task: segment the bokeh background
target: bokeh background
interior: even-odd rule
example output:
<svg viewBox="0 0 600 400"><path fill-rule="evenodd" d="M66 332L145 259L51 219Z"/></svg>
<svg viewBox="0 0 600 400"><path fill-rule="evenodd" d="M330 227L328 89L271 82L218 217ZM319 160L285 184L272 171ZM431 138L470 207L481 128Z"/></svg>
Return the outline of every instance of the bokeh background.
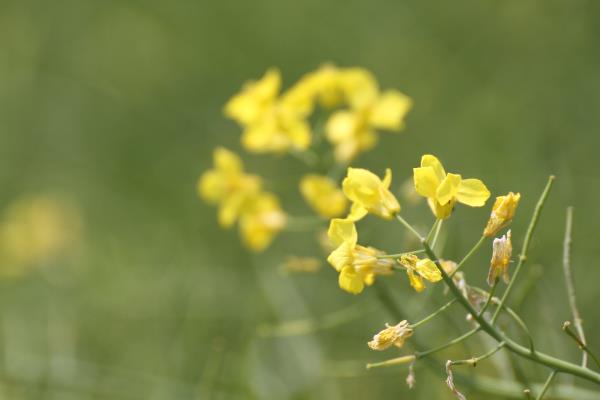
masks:
<svg viewBox="0 0 600 400"><path fill-rule="evenodd" d="M597 231L600 214L600 136L600 3L581 0L509 1L282 1L0 0L0 205L3 225L12 221L17 205L51 197L69 218L68 254L21 270L6 253L0 257L7 272L0 283L0 396L9 399L318 399L451 398L438 368L416 367L417 387L410 394L405 384L406 366L365 372L364 363L395 356L396 352L374 353L364 343L392 317L378 304L374 289L356 297L338 290L335 272L325 265L316 274L284 275L278 267L288 254L323 257L312 234L283 233L267 252L256 256L241 247L236 231L223 231L217 226L215 209L200 202L194 189L199 174L210 167L212 149L221 144L243 155L249 170L262 174L292 214L308 213L298 194L297 181L307 168L293 157L247 155L239 144L240 129L222 115L222 105L246 80L257 78L271 65L281 68L286 86L324 62L370 68L384 87L398 88L415 99L402 134L382 134L380 146L353 163L381 173L388 166L394 169L396 188L409 178L422 153L438 154L449 170L484 179L494 194L520 190L523 196L512 238L519 244L536 200L551 172L558 177L531 248L531 256L516 297L540 349L577 361L579 351L560 332L561 323L570 317L560 268L566 205L575 206L573 262L581 312L592 348L600 349L597 302L600 298ZM476 240L490 209L464 209L459 209L445 228L445 257L460 258ZM441 286L417 297L400 274L384 282L411 321L418 319L444 301ZM400 250L406 234L399 225L370 219L361 226L361 241L393 251ZM420 340L433 346L467 329L459 308L419 331ZM500 356L474 370L481 375L510 379L509 358ZM490 250L485 248L466 269L474 283L484 284ZM456 348L441 355L441 360L479 353L487 342L476 338L467 349ZM426 226L433 220L424 205L405 205L407 217ZM519 361L532 381L543 381L548 371ZM497 398L466 389L471 398ZM272 330L296 320L291 331Z"/></svg>

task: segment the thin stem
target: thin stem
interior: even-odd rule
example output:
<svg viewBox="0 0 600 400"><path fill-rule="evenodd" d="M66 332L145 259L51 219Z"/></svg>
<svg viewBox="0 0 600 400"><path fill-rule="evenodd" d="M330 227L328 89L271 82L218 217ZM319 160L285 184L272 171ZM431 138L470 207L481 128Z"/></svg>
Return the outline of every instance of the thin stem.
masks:
<svg viewBox="0 0 600 400"><path fill-rule="evenodd" d="M478 240L478 241L464 257L458 264L456 268L450 275L452 277L466 262L481 246L485 241L487 237L483 236Z"/></svg>
<svg viewBox="0 0 600 400"><path fill-rule="evenodd" d="M478 357L474 357L469 359L450 361L450 366L463 365L470 365L474 367L476 366L476 364L490 357L500 350L505 346L505 342L501 342L492 349L486 353Z"/></svg>
<svg viewBox="0 0 600 400"><path fill-rule="evenodd" d="M506 301L515 283L521 269L527 258L530 243L533 233L538 222L541 211L544 205L555 178L552 174L548 179L548 180L544 190L537 203L527 231L524 240L519 261L516 267L513 275L501 299L501 305L505 304ZM502 307L498 307L491 320L492 325L494 324Z"/></svg>
<svg viewBox="0 0 600 400"><path fill-rule="evenodd" d="M420 352L416 352L415 355L416 359L420 359L435 353L443 350L461 342L469 338L480 330L479 326L454 339L446 343L431 349L424 351Z"/></svg>
<svg viewBox="0 0 600 400"><path fill-rule="evenodd" d="M420 249L421 250L417 250L399 253L391 254L377 255L376 258L381 259L394 259L399 258L405 255L417 254L424 253L424 250Z"/></svg>
<svg viewBox="0 0 600 400"><path fill-rule="evenodd" d="M431 242L431 247L435 249L440 232L443 224L443 220L440 219L438 225L437 225L435 233Z"/></svg>
<svg viewBox="0 0 600 400"><path fill-rule="evenodd" d="M486 302L479 312L480 317L484 315L484 313L492 302L493 296L498 284L499 280L500 279L496 278L492 287L488 295Z"/></svg>
<svg viewBox="0 0 600 400"><path fill-rule="evenodd" d="M567 291L570 308L573 316L573 320L577 334L584 346L587 344L582 324L582 320L577 307L575 289L572 274L570 258L572 238L573 207L568 207L566 213L566 223L563 247L563 269ZM582 366L586 368L588 360L588 355L584 350L582 357Z"/></svg>
<svg viewBox="0 0 600 400"><path fill-rule="evenodd" d="M403 356L376 363L369 363L366 365L366 369L368 370L373 368L393 366L403 364L411 363L415 360L415 356L413 355L406 355L408 356Z"/></svg>
<svg viewBox="0 0 600 400"><path fill-rule="evenodd" d="M550 385L557 373L557 371L553 370L548 377L536 399L537 400L542 400L544 396Z"/></svg>
<svg viewBox="0 0 600 400"><path fill-rule="evenodd" d="M570 323L571 322L567 321L563 323L562 330L575 341L580 349L591 357L600 369L600 362L598 359L591 351L584 341L574 332L570 328Z"/></svg>
<svg viewBox="0 0 600 400"><path fill-rule="evenodd" d="M413 234L414 234L417 239L421 242L425 240L415 229L412 225L409 224L400 214L396 214L396 219L401 223Z"/></svg>
<svg viewBox="0 0 600 400"><path fill-rule="evenodd" d="M440 219L436 219L434 223L432 225L426 237L427 242L430 243L437 228L441 220Z"/></svg>
<svg viewBox="0 0 600 400"><path fill-rule="evenodd" d="M458 300L454 298L437 310L431 314L416 323L410 325L413 329L426 323L440 314L448 308Z"/></svg>
<svg viewBox="0 0 600 400"><path fill-rule="evenodd" d="M498 342L506 342L505 347L515 354L551 368L561 372L565 372L585 379L595 383L600 384L600 374L586 368L580 366L548 355L537 351L532 350L520 345L507 337L488 321L479 315L467 298L464 297L461 291L442 267L436 255L426 242L421 241L430 259L434 261L445 283L453 294L467 311L479 325L479 327Z"/></svg>

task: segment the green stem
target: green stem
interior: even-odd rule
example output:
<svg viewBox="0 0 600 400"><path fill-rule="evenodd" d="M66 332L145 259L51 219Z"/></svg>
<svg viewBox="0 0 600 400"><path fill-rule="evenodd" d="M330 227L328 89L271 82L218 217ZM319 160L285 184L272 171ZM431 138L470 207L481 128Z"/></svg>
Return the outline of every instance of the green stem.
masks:
<svg viewBox="0 0 600 400"><path fill-rule="evenodd" d="M414 234L417 239L421 242L425 240L408 222L399 214L395 214L397 220L405 226L410 232Z"/></svg>
<svg viewBox="0 0 600 400"><path fill-rule="evenodd" d="M426 323L440 314L457 301L457 300L458 299L454 298L437 310L431 314L414 324L410 324L413 329Z"/></svg>
<svg viewBox="0 0 600 400"><path fill-rule="evenodd" d="M479 312L480 317L484 315L484 313L491 303L493 298L494 293L497 287L499 280L497 277L488 295L486 302Z"/></svg>
<svg viewBox="0 0 600 400"><path fill-rule="evenodd" d="M399 258L405 255L417 254L424 253L424 250L420 249L421 250L416 250L407 252L391 254L378 255L376 258L381 259L394 259Z"/></svg>
<svg viewBox="0 0 600 400"><path fill-rule="evenodd" d="M424 351L420 352L416 352L415 355L416 359L420 359L435 353L443 350L461 342L469 338L480 330L479 326L454 339L444 344L434 348Z"/></svg>
<svg viewBox="0 0 600 400"><path fill-rule="evenodd" d="M481 329L498 342L506 342L505 347L512 352L522 357L547 366L560 372L565 372L582 378L595 383L600 384L600 374L588 369L537 351L533 351L523 346L504 336L496 327L492 325L476 311L467 298L464 297L460 289L454 283L452 279L445 271L441 265L436 255L424 240L422 243L430 259L434 261L445 283L453 294L479 325L477 329Z"/></svg>
<svg viewBox="0 0 600 400"><path fill-rule="evenodd" d="M426 237L427 242L430 243L433 237L433 236L437 229L437 227L439 224L441 220L440 219L436 219L431 228L429 232Z"/></svg>
<svg viewBox="0 0 600 400"><path fill-rule="evenodd" d="M450 361L449 366L463 365L467 364L475 367L477 363L486 359L490 357L500 350L505 346L505 342L501 342L492 349L486 353L478 357L474 357L469 359Z"/></svg>
<svg viewBox="0 0 600 400"><path fill-rule="evenodd" d="M516 267L513 275L501 299L501 305L505 304L506 301L515 283L521 269L526 260L532 235L538 222L541 211L544 205L555 178L552 174L549 178L544 190L537 203L527 231L524 240L519 261ZM491 323L494 324L502 307L501 306L496 309L496 313L492 316Z"/></svg>
<svg viewBox="0 0 600 400"><path fill-rule="evenodd" d="M570 323L571 322L567 321L563 323L562 330L576 342L578 346L584 353L589 355L600 369L600 361L591 351L583 339L570 329Z"/></svg>
<svg viewBox="0 0 600 400"><path fill-rule="evenodd" d="M548 377L542 388L540 392L536 398L536 400L542 400L542 399L549 387L554 378L557 373L557 371L555 370L553 370Z"/></svg>
<svg viewBox="0 0 600 400"><path fill-rule="evenodd" d="M478 240L478 241L464 257L458 264L455 270L451 273L451 277L460 269L481 246L485 241L487 237L483 236Z"/></svg>
<svg viewBox="0 0 600 400"><path fill-rule="evenodd" d="M438 225L437 225L435 233L431 242L431 247L435 249L440 232L443 224L443 220L440 219Z"/></svg>

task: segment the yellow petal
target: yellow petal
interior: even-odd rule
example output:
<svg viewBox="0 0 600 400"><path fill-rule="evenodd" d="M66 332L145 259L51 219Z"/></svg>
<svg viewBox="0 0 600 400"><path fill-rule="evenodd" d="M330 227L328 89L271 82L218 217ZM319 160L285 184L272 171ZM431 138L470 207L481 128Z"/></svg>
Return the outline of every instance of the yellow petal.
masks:
<svg viewBox="0 0 600 400"><path fill-rule="evenodd" d="M345 242L350 243L353 247L357 242L357 231L354 222L350 220L346 219L335 219L331 220L328 232L328 236L332 243L336 246L338 246Z"/></svg>
<svg viewBox="0 0 600 400"><path fill-rule="evenodd" d="M409 269L407 272L410 284L417 292L422 292L425 288L422 278Z"/></svg>
<svg viewBox="0 0 600 400"><path fill-rule="evenodd" d="M344 193L351 201L361 203L362 205L376 201L378 189L382 184L381 180L373 173L365 169L355 168L348 168L347 177L344 179L342 184Z"/></svg>
<svg viewBox="0 0 600 400"><path fill-rule="evenodd" d="M456 196L458 201L464 204L474 207L479 207L484 205L487 200L490 196L490 192L481 180L477 179L465 179L460 182Z"/></svg>
<svg viewBox="0 0 600 400"><path fill-rule="evenodd" d="M416 192L425 197L430 198L435 198L437 189L441 181L436 174L434 168L428 166L428 167L413 168L414 182Z"/></svg>
<svg viewBox="0 0 600 400"><path fill-rule="evenodd" d="M300 183L300 190L307 203L320 215L327 218L331 218L339 216L346 210L347 205L347 201L342 191L338 188L336 183L330 177L311 174L304 176Z"/></svg>
<svg viewBox="0 0 600 400"><path fill-rule="evenodd" d="M215 169L232 174L241 172L243 169L243 164L241 160L238 155L222 147L215 148L213 155Z"/></svg>
<svg viewBox="0 0 600 400"><path fill-rule="evenodd" d="M333 266L336 271L340 271L346 266L350 265L353 259L352 254L354 247L351 243L347 242L343 242L333 251L328 255L327 261Z"/></svg>
<svg viewBox="0 0 600 400"><path fill-rule="evenodd" d="M357 273L352 266L345 266L340 273L338 281L340 288L350 293L354 294L358 294L362 292L364 288L364 282L362 274Z"/></svg>
<svg viewBox="0 0 600 400"><path fill-rule="evenodd" d="M213 170L209 170L202 174L197 185L197 190L200 197L206 202L214 204L222 200L225 196L227 192L226 185L221 174Z"/></svg>
<svg viewBox="0 0 600 400"><path fill-rule="evenodd" d="M368 70L361 68L348 68L341 71L339 78L338 78L342 89L347 99L347 100L354 109L360 109L374 102L377 97L379 91L377 82L375 78Z"/></svg>
<svg viewBox="0 0 600 400"><path fill-rule="evenodd" d="M421 162L421 167L429 167L433 168L440 182L446 177L446 173L441 163L438 158L430 154L422 155Z"/></svg>
<svg viewBox="0 0 600 400"><path fill-rule="evenodd" d="M278 94L281 83L281 77L279 71L275 69L269 69L260 80L253 82L246 83L241 91L230 99L225 106L225 114L240 123L245 125L254 123L262 117L273 104Z"/></svg>
<svg viewBox="0 0 600 400"><path fill-rule="evenodd" d="M349 140L355 136L357 122L355 113L348 111L339 111L332 114L327 121L325 129L328 140L334 144Z"/></svg>
<svg viewBox="0 0 600 400"><path fill-rule="evenodd" d="M448 203L456 197L459 186L461 182L461 176L457 174L448 173L437 189L436 194L436 199L440 205L444 205Z"/></svg>
<svg viewBox="0 0 600 400"><path fill-rule="evenodd" d="M357 221L361 219L368 214L368 210L358 203L353 203L351 207L350 213L348 215L346 219L353 221Z"/></svg>
<svg viewBox="0 0 600 400"><path fill-rule="evenodd" d="M400 130L403 126L403 119L412 106L412 102L410 98L398 91L391 90L382 94L372 108L369 120L372 125L377 128L391 130Z"/></svg>
<svg viewBox="0 0 600 400"><path fill-rule="evenodd" d="M439 270L433 261L429 259L423 259L418 261L415 268L418 273L424 278L431 282L437 282L441 280L442 276Z"/></svg>
<svg viewBox="0 0 600 400"><path fill-rule="evenodd" d="M392 179L392 170L389 168L387 168L385 174L384 178L382 182L385 189L389 189Z"/></svg>

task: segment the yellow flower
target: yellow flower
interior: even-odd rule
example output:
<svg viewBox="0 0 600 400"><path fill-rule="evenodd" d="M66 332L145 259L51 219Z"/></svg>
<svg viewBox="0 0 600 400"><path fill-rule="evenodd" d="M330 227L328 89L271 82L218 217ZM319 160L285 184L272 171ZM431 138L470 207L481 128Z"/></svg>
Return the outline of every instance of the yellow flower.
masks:
<svg viewBox="0 0 600 400"><path fill-rule="evenodd" d="M362 292L365 285L371 285L374 281L376 275L390 275L392 272L393 261L386 259L379 259L378 256L384 254L380 251L370 247L365 247L357 244L358 237L356 229L353 221L345 219L333 219L330 224L328 235L331 241L336 248L329 256L327 260L340 274L338 281L340 288L353 294L357 294Z"/></svg>
<svg viewBox="0 0 600 400"><path fill-rule="evenodd" d="M429 259L420 259L414 255L405 255L400 258L399 263L406 268L410 284L417 292L421 292L426 288L422 278L434 283L441 280L442 276L439 270L433 261Z"/></svg>
<svg viewBox="0 0 600 400"><path fill-rule="evenodd" d="M305 120L306 114L312 110L304 104L298 104L293 101L283 101L287 96L279 97L281 78L279 71L271 68L259 81L246 83L241 92L232 97L225 106L225 114L236 121L245 128L242 137L242 143L247 150L257 152L271 152L282 153L291 149L302 150L308 148L311 142L311 135L310 128Z"/></svg>
<svg viewBox="0 0 600 400"><path fill-rule="evenodd" d="M511 230L509 230L503 237L494 239L493 244L493 252L487 281L490 286L492 286L498 278L502 275L505 282L508 283L509 279L508 270L512 254Z"/></svg>
<svg viewBox="0 0 600 400"><path fill-rule="evenodd" d="M37 196L17 200L8 207L3 214L0 226L0 275L10 277L20 276L38 267L45 267L62 260L75 249L82 232L82 222L78 210L67 202L48 196Z"/></svg>
<svg viewBox="0 0 600 400"><path fill-rule="evenodd" d="M380 351L385 350L392 346L392 345L400 348L404 345L405 341L413 335L413 330L407 321L404 320L393 326L386 324L386 328L375 335L374 336L372 341L368 342L368 345L371 349Z"/></svg>
<svg viewBox="0 0 600 400"><path fill-rule="evenodd" d="M352 209L349 218L355 220L362 218L367 213L371 213L385 219L392 219L394 215L400 211L400 205L395 197L389 189L391 184L392 176L391 170L387 169L383 181L377 176L366 169L348 168L347 176L343 181L342 185L344 194L353 202Z"/></svg>
<svg viewBox="0 0 600 400"><path fill-rule="evenodd" d="M396 90L390 90L380 93L377 82L371 73L361 68L349 68L340 71L338 75L339 91L350 106L350 110L341 110L333 113L327 122L325 129L328 139L335 147L334 152L336 160L340 162L348 162L360 153L369 150L374 147L378 140L376 130L381 129L397 131L403 128L405 116L412 106L412 99Z"/></svg>
<svg viewBox="0 0 600 400"><path fill-rule="evenodd" d="M461 175L450 173L446 174L445 170L439 160L434 155L424 155L421 160L421 164L420 168L414 168L414 182L416 190L419 194L427 198L430 207L435 216L440 219L444 219L449 217L453 209L454 205L457 201L472 207L479 207L483 206L491 194L481 180L477 179L462 179Z"/></svg>
<svg viewBox="0 0 600 400"><path fill-rule="evenodd" d="M347 201L343 193L338 187L335 182L327 176L323 176L310 174L303 177L300 183L300 190L307 203L322 217L331 218L339 216L344 213L347 207Z"/></svg>
<svg viewBox="0 0 600 400"><path fill-rule="evenodd" d="M485 237L493 237L497 232L510 223L513 218L520 199L520 193L509 192L507 195L497 197L492 209L490 217L483 233Z"/></svg>
<svg viewBox="0 0 600 400"><path fill-rule="evenodd" d="M219 204L219 222L222 227L230 227L237 219L251 197L256 195L260 191L261 185L261 179L257 176L244 173L242 161L236 154L224 148L220 147L215 149L213 155L214 169L205 172L199 179L197 188L200 197L207 202L211 204Z"/></svg>
<svg viewBox="0 0 600 400"><path fill-rule="evenodd" d="M263 192L254 197L240 218L240 231L244 244L253 251L259 252L265 249L273 240L279 231L285 227L287 218L285 213L281 210L279 202L276 196L270 193Z"/></svg>

